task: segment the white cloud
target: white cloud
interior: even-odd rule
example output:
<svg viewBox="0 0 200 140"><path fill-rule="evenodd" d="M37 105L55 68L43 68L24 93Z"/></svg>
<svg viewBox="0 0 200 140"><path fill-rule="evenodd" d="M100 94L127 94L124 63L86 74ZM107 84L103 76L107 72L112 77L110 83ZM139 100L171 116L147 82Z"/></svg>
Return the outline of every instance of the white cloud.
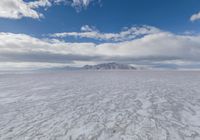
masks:
<svg viewBox="0 0 200 140"><path fill-rule="evenodd" d="M182 68L185 66L190 67L190 64L194 66L198 62L200 61L200 36L196 35L178 35L160 30L160 32L145 35L131 40L112 43L102 43L98 44L92 43L71 43L54 39L39 39L28 35L22 34L4 33L0 33L0 65L3 63L11 63L18 64L26 63L35 64L40 63L39 68L42 63L47 64L54 64L58 65L62 64L64 65L85 64L90 62L94 63L115 61L116 62L128 63L138 65L144 65L152 67L159 66L164 66L175 65Z"/></svg>
<svg viewBox="0 0 200 140"><path fill-rule="evenodd" d="M159 29L151 26L146 26L136 27L126 28L126 30L124 30L118 33L102 33L98 31L95 27L91 27L87 25L85 25L81 27L81 31L83 32L70 32L56 33L49 36L54 37L62 37L60 38L72 36L73 37L88 38L100 40L104 40L121 41L130 40L138 37L141 36L149 34L153 34L155 33L162 32Z"/></svg>
<svg viewBox="0 0 200 140"><path fill-rule="evenodd" d="M39 0L37 1L29 2L28 5L32 8L46 7L48 7L52 6L52 3L48 0Z"/></svg>
<svg viewBox="0 0 200 140"><path fill-rule="evenodd" d="M200 12L197 13L192 15L190 19L190 20L194 22L194 21L199 20L200 20Z"/></svg>
<svg viewBox="0 0 200 140"><path fill-rule="evenodd" d="M77 12L82 11L80 10L84 8L85 9L89 6L91 2L97 1L97 0L51 0L55 2L53 3L61 4L59 3L64 3L68 5L70 5L75 8ZM99 0L98 0L98 2L101 1Z"/></svg>
<svg viewBox="0 0 200 140"><path fill-rule="evenodd" d="M67 5L71 5L72 7L76 8L77 11L79 11L83 8L85 8L94 0L39 0L28 2L23 1L25 0L0 0L0 18L19 19L24 18L22 17L27 17L35 19L39 19L39 18L43 17L43 14L38 12L38 8L41 7L46 8L50 7L55 4L61 4L63 3Z"/></svg>
<svg viewBox="0 0 200 140"><path fill-rule="evenodd" d="M19 19L23 17L28 17L32 18L37 19L43 16L39 13L29 6L30 5L22 0L1 0L0 3L0 17L2 18Z"/></svg>
<svg viewBox="0 0 200 140"><path fill-rule="evenodd" d="M89 32L98 31L94 28L96 27L91 27L87 25L85 25L81 27L81 31L85 32Z"/></svg>
<svg viewBox="0 0 200 140"><path fill-rule="evenodd" d="M77 6L80 7L78 6L87 7L88 6L91 1L92 0L73 0L73 3L72 3L75 7Z"/></svg>

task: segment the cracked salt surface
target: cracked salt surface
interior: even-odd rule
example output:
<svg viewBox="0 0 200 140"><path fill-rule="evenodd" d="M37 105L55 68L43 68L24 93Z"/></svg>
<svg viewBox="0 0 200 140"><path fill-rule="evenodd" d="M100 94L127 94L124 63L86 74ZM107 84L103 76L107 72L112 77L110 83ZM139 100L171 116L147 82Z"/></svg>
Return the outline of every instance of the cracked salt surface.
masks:
<svg viewBox="0 0 200 140"><path fill-rule="evenodd" d="M200 140L200 72L168 71L108 71L76 71L72 72L64 72L13 74L0 74L0 139L3 140Z"/></svg>

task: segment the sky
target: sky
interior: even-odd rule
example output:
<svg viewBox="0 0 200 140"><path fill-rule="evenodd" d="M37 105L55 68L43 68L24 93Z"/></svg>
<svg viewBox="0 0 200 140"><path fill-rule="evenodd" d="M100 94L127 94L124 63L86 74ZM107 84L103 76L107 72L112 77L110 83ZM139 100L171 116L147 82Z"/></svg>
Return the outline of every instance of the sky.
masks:
<svg viewBox="0 0 200 140"><path fill-rule="evenodd" d="M200 69L200 0L0 0L0 70L35 69L72 66L79 67L88 64L90 65L102 63L113 62L129 64L140 68L159 69Z"/></svg>

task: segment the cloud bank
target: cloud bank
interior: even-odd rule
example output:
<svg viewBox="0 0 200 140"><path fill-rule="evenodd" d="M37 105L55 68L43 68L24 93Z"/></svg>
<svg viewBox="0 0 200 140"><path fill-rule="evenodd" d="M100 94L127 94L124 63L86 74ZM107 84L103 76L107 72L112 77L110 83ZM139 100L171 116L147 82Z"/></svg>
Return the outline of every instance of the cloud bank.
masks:
<svg viewBox="0 0 200 140"><path fill-rule="evenodd" d="M199 65L200 57L200 36L196 35L179 35L168 32L163 31L156 28L156 32L146 33L142 36L129 40L117 42L107 43L103 43L97 44L92 42L78 43L72 43L52 38L46 39L41 39L33 37L28 35L22 34L5 33L1 32L0 35L0 66L3 64L15 64L19 68L21 64L29 66L32 64L38 64L38 68L43 62L47 67L48 63L50 67L63 65L80 66L89 63L98 63L115 61L116 62L127 63L136 65L140 66L155 67L164 67L189 68L194 67ZM82 30L87 32L91 30L85 26Z"/></svg>

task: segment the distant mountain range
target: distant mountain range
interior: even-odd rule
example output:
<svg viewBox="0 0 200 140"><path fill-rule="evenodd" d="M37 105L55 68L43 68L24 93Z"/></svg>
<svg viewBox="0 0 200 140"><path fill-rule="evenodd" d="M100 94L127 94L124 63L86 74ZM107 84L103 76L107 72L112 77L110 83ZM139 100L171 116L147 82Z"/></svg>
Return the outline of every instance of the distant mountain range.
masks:
<svg viewBox="0 0 200 140"><path fill-rule="evenodd" d="M116 63L112 62L114 63L106 63L94 65L86 65L83 67L82 68L82 69L91 70L136 70L136 68L132 66L126 64L122 64Z"/></svg>
<svg viewBox="0 0 200 140"><path fill-rule="evenodd" d="M113 62L111 63L105 63L94 65L86 65L82 67L69 67L71 66L64 67L54 68L40 69L40 71L59 71L74 70L134 70L138 69L134 67L127 64L122 64Z"/></svg>

